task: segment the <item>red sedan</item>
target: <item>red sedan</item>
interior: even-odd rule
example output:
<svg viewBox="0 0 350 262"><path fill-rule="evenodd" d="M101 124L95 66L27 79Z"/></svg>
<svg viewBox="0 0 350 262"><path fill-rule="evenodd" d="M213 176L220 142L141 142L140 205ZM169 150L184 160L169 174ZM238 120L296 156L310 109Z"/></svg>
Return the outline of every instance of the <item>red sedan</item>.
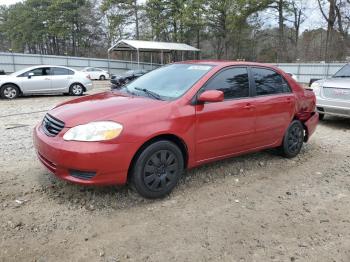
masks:
<svg viewBox="0 0 350 262"><path fill-rule="evenodd" d="M294 157L299 153L303 145L313 133L318 123L318 115L315 111L315 97L312 91L304 90L289 75L278 69L264 64L240 62L190 61L165 66L151 72L128 84L122 89L79 98L60 104L50 111L34 130L34 143L40 160L49 170L62 179L81 184L96 185L125 184L128 180L142 196L150 198L162 197L167 194L174 188L185 169L213 161L269 148L278 148L285 157Z"/></svg>

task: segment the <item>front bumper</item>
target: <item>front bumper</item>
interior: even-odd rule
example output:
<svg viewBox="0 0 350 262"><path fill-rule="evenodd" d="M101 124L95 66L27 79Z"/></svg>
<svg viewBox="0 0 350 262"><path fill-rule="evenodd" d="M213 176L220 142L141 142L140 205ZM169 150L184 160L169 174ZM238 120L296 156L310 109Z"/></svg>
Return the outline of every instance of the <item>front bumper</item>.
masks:
<svg viewBox="0 0 350 262"><path fill-rule="evenodd" d="M127 143L121 144L101 142L89 142L63 141L63 134L67 131L66 127L57 137L49 137L45 135L41 129L41 125L37 125L34 130L34 144L39 159L44 166L58 177L65 180L80 184L91 185L122 185L126 183L129 166L136 150L136 145ZM88 174L83 178L78 178L76 174Z"/></svg>
<svg viewBox="0 0 350 262"><path fill-rule="evenodd" d="M316 101L317 111L321 114L326 114L345 117L350 117L350 101L343 100L327 99L320 96L317 96L317 103Z"/></svg>

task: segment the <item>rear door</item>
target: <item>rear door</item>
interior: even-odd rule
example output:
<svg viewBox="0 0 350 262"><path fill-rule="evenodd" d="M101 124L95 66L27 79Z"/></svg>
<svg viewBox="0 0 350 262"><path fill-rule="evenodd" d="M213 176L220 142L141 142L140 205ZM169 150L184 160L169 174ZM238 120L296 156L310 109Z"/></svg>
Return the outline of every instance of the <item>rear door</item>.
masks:
<svg viewBox="0 0 350 262"><path fill-rule="evenodd" d="M48 67L42 67L40 68L36 68L32 70L28 71L24 73L19 76L21 79L21 87L23 92L26 93L44 93L51 89L51 83L50 68ZM31 73L35 74L33 76L29 76L30 72Z"/></svg>
<svg viewBox="0 0 350 262"><path fill-rule="evenodd" d="M255 109L251 102L248 72L246 67L233 67L224 69L211 78L200 91L201 92L208 90L219 90L224 92L225 99L221 102L200 104L196 104L196 134L195 138L196 148L196 160L200 162L239 152L244 151L252 147L252 138L254 137L255 119Z"/></svg>
<svg viewBox="0 0 350 262"><path fill-rule="evenodd" d="M52 67L51 70L51 83L52 81L51 87L51 91L54 92L61 93L59 92L64 92L68 91L69 87L69 83L70 85L72 78L73 80L74 71L65 68L57 67Z"/></svg>
<svg viewBox="0 0 350 262"><path fill-rule="evenodd" d="M253 80L254 89L253 90L255 98L254 99L254 105L256 109L256 134L254 138L258 147L271 145L282 139L286 130L290 123L293 117L295 108L295 97L290 88L286 80L278 73L270 68L258 67L251 67L251 76Z"/></svg>

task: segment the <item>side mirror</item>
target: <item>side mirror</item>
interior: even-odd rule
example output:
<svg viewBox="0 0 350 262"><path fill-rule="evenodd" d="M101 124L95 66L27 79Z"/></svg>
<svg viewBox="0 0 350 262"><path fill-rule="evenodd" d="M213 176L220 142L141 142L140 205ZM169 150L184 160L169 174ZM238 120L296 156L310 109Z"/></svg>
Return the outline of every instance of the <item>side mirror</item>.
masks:
<svg viewBox="0 0 350 262"><path fill-rule="evenodd" d="M32 72L31 71L28 75L28 77L29 79L34 76L34 73Z"/></svg>
<svg viewBox="0 0 350 262"><path fill-rule="evenodd" d="M205 91L198 97L198 101L203 103L206 102L222 102L224 99L224 93L222 91L216 90L207 90L209 91Z"/></svg>

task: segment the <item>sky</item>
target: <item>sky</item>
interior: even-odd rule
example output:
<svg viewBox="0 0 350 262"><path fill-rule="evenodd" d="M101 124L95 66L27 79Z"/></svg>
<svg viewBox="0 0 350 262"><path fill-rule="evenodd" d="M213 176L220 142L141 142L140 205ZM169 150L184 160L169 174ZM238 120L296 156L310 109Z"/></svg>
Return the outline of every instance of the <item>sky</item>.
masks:
<svg viewBox="0 0 350 262"><path fill-rule="evenodd" d="M18 0L0 0L0 5L10 5L21 1Z"/></svg>

